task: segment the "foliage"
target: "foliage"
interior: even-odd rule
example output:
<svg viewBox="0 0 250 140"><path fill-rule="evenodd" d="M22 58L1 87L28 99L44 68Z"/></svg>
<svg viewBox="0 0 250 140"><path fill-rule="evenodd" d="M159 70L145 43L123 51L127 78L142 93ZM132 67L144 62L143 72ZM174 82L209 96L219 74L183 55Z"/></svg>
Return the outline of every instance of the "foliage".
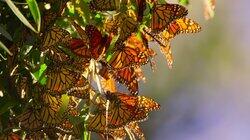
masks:
<svg viewBox="0 0 250 140"><path fill-rule="evenodd" d="M183 33L195 33L200 31L201 27L197 22L187 17L188 11L184 6L163 2L140 0L125 1L109 0L64 0L60 1L50 0L29 0L18 2L8 0L0 2L0 42L0 66L0 139L10 138L15 139L30 139L43 138L58 139L69 136L76 139L90 139L90 133L94 132L104 138L125 139L127 132L130 139L144 139L144 135L138 123L147 120L149 112L160 109L160 105L152 99L139 94L139 81L145 79L141 67L149 63L153 70L155 63L153 59L156 54L148 44L149 41L157 41L171 69L173 63L170 42L176 35ZM121 89L119 85L123 85L127 90Z"/></svg>

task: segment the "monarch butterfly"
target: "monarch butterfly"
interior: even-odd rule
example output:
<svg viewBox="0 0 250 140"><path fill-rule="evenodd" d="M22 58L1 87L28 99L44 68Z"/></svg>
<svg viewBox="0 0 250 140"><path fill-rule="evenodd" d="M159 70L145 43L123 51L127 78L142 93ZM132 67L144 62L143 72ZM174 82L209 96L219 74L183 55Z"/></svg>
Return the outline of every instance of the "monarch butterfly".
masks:
<svg viewBox="0 0 250 140"><path fill-rule="evenodd" d="M104 11L109 11L118 10L120 6L120 0L94 0L90 1L90 2L89 6L91 10Z"/></svg>
<svg viewBox="0 0 250 140"><path fill-rule="evenodd" d="M108 135L109 140L110 139L117 140L115 139L120 140L118 139L123 140L127 139L126 138L126 132L124 128L123 127L121 128L110 130L108 134L105 135L106 134L101 134L101 135L103 138L104 140L107 136Z"/></svg>
<svg viewBox="0 0 250 140"><path fill-rule="evenodd" d="M138 38L135 34L132 34L125 43L122 43L115 47L113 51L112 57L108 60L108 64L113 68L116 69L120 69L136 65L142 65L147 63L148 62L148 58L151 57L151 49L147 48L147 46L144 46L143 42L140 40Z"/></svg>
<svg viewBox="0 0 250 140"><path fill-rule="evenodd" d="M32 107L29 108L24 112L18 116L17 115L17 119L20 123L21 128L25 129L26 130L32 131L36 131L40 129L40 127L41 129L43 124L42 124L39 112L40 110L32 108Z"/></svg>
<svg viewBox="0 0 250 140"><path fill-rule="evenodd" d="M155 4L153 7L152 15L151 28L154 31L161 31L165 29L171 22L175 20L183 17L187 15L188 14L188 10L184 7L180 5L176 4L171 4L168 3L164 4Z"/></svg>
<svg viewBox="0 0 250 140"><path fill-rule="evenodd" d="M50 28L49 31L45 32L45 33L42 37L42 48L40 49L45 50L60 43L64 43L68 44L71 39L70 34L69 32L59 27L54 26Z"/></svg>
<svg viewBox="0 0 250 140"><path fill-rule="evenodd" d="M72 70L64 65L60 64L52 65L54 66L49 66L46 72L47 77L47 81L46 85L47 89L53 92L60 92L68 90L73 87L75 86L75 85L81 77L81 74Z"/></svg>
<svg viewBox="0 0 250 140"><path fill-rule="evenodd" d="M44 132L40 130L40 131L33 132L31 133L27 133L26 137L24 138L29 139L35 140L40 139L46 139L45 133ZM46 133L47 135L47 132Z"/></svg>
<svg viewBox="0 0 250 140"><path fill-rule="evenodd" d="M85 29L84 31L81 26L75 22L73 21L71 21L71 23L76 30L79 35L80 36L82 41L77 43L83 43L81 45L83 46L89 44L89 39L86 32L85 33Z"/></svg>
<svg viewBox="0 0 250 140"><path fill-rule="evenodd" d="M83 77L81 77L81 79L77 81L77 82L74 87L73 87L66 91L68 94L68 95L83 99L90 99L90 90L92 90L90 85L88 81Z"/></svg>
<svg viewBox="0 0 250 140"><path fill-rule="evenodd" d="M56 106L52 105L44 105L41 110L41 113L40 114L43 122L48 125L53 125L51 126L61 123L63 118L58 114L58 112L60 108Z"/></svg>
<svg viewBox="0 0 250 140"><path fill-rule="evenodd" d="M145 32L149 35L161 46L160 49L162 53L165 57L167 61L168 67L171 69L173 65L173 57L170 45L170 38L173 38L173 35L169 34L168 32L164 32L164 30L162 33L158 34L153 34L150 30L144 29L144 33Z"/></svg>
<svg viewBox="0 0 250 140"><path fill-rule="evenodd" d="M50 1L50 0L46 2L51 3L53 3L54 6L59 8L52 8L48 10L47 9L43 9L46 10L42 12L41 28L42 33L43 32L50 27L54 25L55 21L60 17L61 17L61 15L66 5L67 1L62 1L55 3L56 1L54 0Z"/></svg>
<svg viewBox="0 0 250 140"><path fill-rule="evenodd" d="M111 76L110 77L102 79L101 81L102 87L104 90L105 91L109 91L113 92L117 91L116 82Z"/></svg>
<svg viewBox="0 0 250 140"><path fill-rule="evenodd" d="M196 33L200 31L201 30L201 26L198 23L191 19L184 17L185 18L181 18L176 20L169 24L168 28L161 33L163 37L167 39L168 40L169 40L177 35L177 34L182 33Z"/></svg>
<svg viewBox="0 0 250 140"><path fill-rule="evenodd" d="M110 130L108 134L103 134L100 135L105 139L106 137L106 135L108 135L109 139L119 139L124 140L126 139L126 135L128 135L125 133L129 133L127 134L131 136L134 138L136 138L136 137L141 140L145 139L144 136L144 135L141 128L140 128L138 123L136 122L132 122L120 128L116 129L114 129Z"/></svg>
<svg viewBox="0 0 250 140"><path fill-rule="evenodd" d="M17 133L11 132L7 134L2 135L4 134L2 134L0 137L0 139L5 140L22 140L21 135L20 137Z"/></svg>
<svg viewBox="0 0 250 140"><path fill-rule="evenodd" d="M144 112L149 112L153 110L156 110L160 108L160 105L152 99L144 96L134 96L128 95L124 93L116 92L106 92L106 98L111 101L111 103L113 102L118 104L123 103L127 105L134 106L138 108L138 109L142 109L146 111Z"/></svg>
<svg viewBox="0 0 250 140"><path fill-rule="evenodd" d="M149 112L154 110L158 110L160 107L160 105L152 99L150 98L148 98L144 96L138 96L137 99L138 97L137 101L138 99L138 108L145 110L145 112Z"/></svg>
<svg viewBox="0 0 250 140"><path fill-rule="evenodd" d="M120 34L118 40L118 42L124 42L122 41L127 40L128 37L134 32L136 32L138 24L138 23L133 17L125 15L126 14L122 14L119 16L120 26L119 32Z"/></svg>
<svg viewBox="0 0 250 140"><path fill-rule="evenodd" d="M87 41L83 41L79 39L72 39L70 43L70 49L77 55L84 58L88 59L92 58L97 60L98 59L103 55L104 55L108 48L112 39L110 36L106 35L103 37L101 33L95 26L91 25L87 25L86 28L86 33L88 37L89 43L89 49L86 43L85 45L85 42Z"/></svg>
<svg viewBox="0 0 250 140"><path fill-rule="evenodd" d="M142 130L137 122L132 122L130 123L126 126L124 127L126 127L134 134L138 137L138 139L142 140L145 139L144 134Z"/></svg>
<svg viewBox="0 0 250 140"><path fill-rule="evenodd" d="M122 93L117 92L111 93L112 92L108 92L106 93L106 97L109 101L110 99L110 115L109 122L108 126L111 128L115 128L123 126L133 121L139 121L144 119L147 118L149 112L153 110L159 109L160 105L153 100L149 98L147 98L143 96L133 96Z"/></svg>
<svg viewBox="0 0 250 140"><path fill-rule="evenodd" d="M99 73L104 79L109 80L113 78L117 81L122 84L123 84L127 87L131 94L136 95L138 92L138 83L137 78L139 78L137 74L136 76L136 72L134 67L127 67L122 69L112 70L109 68L108 67L106 63L102 64L102 68L101 68ZM115 82L113 85L114 86L111 85L109 86L114 87L115 86ZM115 91L114 88L112 88L113 90L114 91ZM110 77L109 75L110 73ZM111 76L112 78L110 78Z"/></svg>
<svg viewBox="0 0 250 140"><path fill-rule="evenodd" d="M83 72L87 69L85 68L88 68L90 64L90 58L88 57L84 57L78 56L80 57L76 57L76 59L70 59L68 62L68 64L71 64L68 66L72 68L70 69L74 69L76 71Z"/></svg>
<svg viewBox="0 0 250 140"><path fill-rule="evenodd" d="M118 19L114 17L112 18L107 18L104 23L104 27L105 31L111 34L117 35L118 33L118 29L120 25L120 23Z"/></svg>
<svg viewBox="0 0 250 140"><path fill-rule="evenodd" d="M95 115L94 116L90 116L90 118L88 120L87 125L88 123L87 127L88 131L91 131L99 133L105 133L106 127L106 113L105 109L98 109L95 111Z"/></svg>
<svg viewBox="0 0 250 140"><path fill-rule="evenodd" d="M82 39L74 38L70 41L70 48L74 53L75 54L78 56L83 58L87 60L90 60L91 56L91 52L88 47L84 42Z"/></svg>
<svg viewBox="0 0 250 140"><path fill-rule="evenodd" d="M172 22L168 25L167 29L158 34L155 34L150 31L151 30L144 29L145 32L152 37L159 43L161 47L161 51L165 56L167 60L169 68L172 68L173 60L173 58L169 41L174 38L174 37L180 33L195 33L200 31L201 30L201 26L196 22L191 19L185 17L176 20Z"/></svg>
<svg viewBox="0 0 250 140"><path fill-rule="evenodd" d="M59 62L58 63L71 61L70 57L62 51L59 47L55 46L56 47L51 47L51 48L46 50L45 52L44 50L45 55L47 55L47 57L51 60L55 62Z"/></svg>
<svg viewBox="0 0 250 140"><path fill-rule="evenodd" d="M51 11L52 10L46 10L48 11L44 11L43 16L43 18L41 22L43 23L41 23L42 27L41 25L41 31L46 31L44 30L49 28L48 27L52 26L57 18L58 18L59 14Z"/></svg>
<svg viewBox="0 0 250 140"><path fill-rule="evenodd" d="M126 67L128 68L124 68L113 72L113 74L112 74L115 79L119 82L127 86L127 87L131 94L136 95L138 94L138 83L137 78L138 78L136 74L135 69L134 67Z"/></svg>
<svg viewBox="0 0 250 140"><path fill-rule="evenodd" d="M103 133L105 134L115 129L123 127L131 122L140 121L141 121L147 118L149 112L153 110L159 109L159 105L154 101L152 99L140 97L141 99L138 98L138 96L132 96L117 92L106 92L106 98L110 101L110 105L108 111L108 118L106 118L106 112L105 108L98 108L94 116L91 116L88 121L88 125L87 127L89 131L93 131L99 133ZM138 105L140 104L145 104L143 105ZM107 122L106 124L106 120L108 120Z"/></svg>
<svg viewBox="0 0 250 140"><path fill-rule="evenodd" d="M62 135L63 134L69 134L73 135L78 138L80 136L81 132L81 130L83 130L84 129L81 123L77 124L74 124L73 126L73 124L69 118L68 116L67 118L66 118L58 125L56 127ZM70 107L72 108L68 110L68 115L72 116L70 117L75 117L80 115L80 112L75 108L77 105L76 106L72 105L75 107Z"/></svg>
<svg viewBox="0 0 250 140"><path fill-rule="evenodd" d="M74 51L76 55L82 56L88 58L86 57L90 57L91 53L88 50L89 39L85 30L81 29L83 28L75 22L73 21L71 21L71 23L76 30L79 35L82 38L80 39L74 38L71 40L70 41L70 49Z"/></svg>
<svg viewBox="0 0 250 140"><path fill-rule="evenodd" d="M112 103L110 106L108 114L108 118L106 119L106 110L104 109L98 109L98 110L95 114L95 115L90 117L88 122L88 126L87 127L89 131L93 131L99 133L105 133L105 134L109 132L109 130L119 128L123 126L132 121L131 118L134 114L135 113L134 110L136 109L131 106L126 104L120 104L117 102L116 104ZM106 120L109 120L107 122L109 123L106 123ZM113 106L115 105L119 105L117 106Z"/></svg>
<svg viewBox="0 0 250 140"><path fill-rule="evenodd" d="M110 44L112 39L111 36L105 35L104 34L104 38L101 33L95 26L91 25L87 25L86 27L86 31L88 36L90 40L90 42L91 54L92 54L94 59L97 59L106 52Z"/></svg>
<svg viewBox="0 0 250 140"><path fill-rule="evenodd" d="M133 138L137 138L141 140L144 140L145 139L144 134L138 123L139 122L132 122L128 124L121 128L113 130L109 133L112 137L112 138L116 139L118 138L122 139L126 139L126 132L129 133L127 134L133 137Z"/></svg>
<svg viewBox="0 0 250 140"><path fill-rule="evenodd" d="M58 124L63 120L63 116L59 114L59 110L62 104L62 100L59 98L53 96L48 93L44 93L42 96L43 105L42 106L40 114L41 119L45 124L52 125Z"/></svg>
<svg viewBox="0 0 250 140"><path fill-rule="evenodd" d="M68 44L71 39L69 32L61 28L54 26L50 28L49 31L45 32L43 36L42 34L42 44L40 48L41 51L46 53L47 55L48 53L49 58L55 61L68 61L69 59L68 55L66 55L63 51L59 49L57 45Z"/></svg>

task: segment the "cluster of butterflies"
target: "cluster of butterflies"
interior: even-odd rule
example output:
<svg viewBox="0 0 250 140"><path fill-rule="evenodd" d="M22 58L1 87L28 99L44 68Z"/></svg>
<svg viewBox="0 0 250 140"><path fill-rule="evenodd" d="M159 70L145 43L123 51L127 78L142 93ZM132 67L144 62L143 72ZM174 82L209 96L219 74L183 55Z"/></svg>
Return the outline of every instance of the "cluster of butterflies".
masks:
<svg viewBox="0 0 250 140"><path fill-rule="evenodd" d="M70 4L66 1L62 1L57 12L44 12L42 32L39 37L39 42L37 47L45 57L47 61L47 68L43 74L46 78L46 84L39 83L27 86L26 79L22 79L20 83L20 91L28 90L38 94L32 94L32 98L24 112L16 116L16 120L22 129L28 131L28 137L35 139L47 136L51 138L57 138L60 136L71 135L78 139L84 130L95 132L104 138L117 139L126 139L126 132L131 139L145 139L139 123L146 120L150 112L159 109L160 105L152 99L144 96L139 95L139 81L144 79L143 73L141 67L148 63L154 65L153 59L156 54L152 48L148 45L149 40L158 42L163 53L167 59L169 67L172 67L173 60L170 45L170 41L177 35L181 33L192 33L199 32L201 28L198 23L186 17L189 11L182 5L166 3L161 4L156 1L136 0L129 1L125 0L91 0L88 5L91 13L103 15L103 24L96 24L93 17L87 18L93 21L82 26L72 17L65 17L73 30L78 34L76 38L71 36L70 32L54 24L58 17L61 17L62 13ZM120 84L126 87L128 91L121 91ZM54 3L54 0L47 0L47 2Z"/></svg>

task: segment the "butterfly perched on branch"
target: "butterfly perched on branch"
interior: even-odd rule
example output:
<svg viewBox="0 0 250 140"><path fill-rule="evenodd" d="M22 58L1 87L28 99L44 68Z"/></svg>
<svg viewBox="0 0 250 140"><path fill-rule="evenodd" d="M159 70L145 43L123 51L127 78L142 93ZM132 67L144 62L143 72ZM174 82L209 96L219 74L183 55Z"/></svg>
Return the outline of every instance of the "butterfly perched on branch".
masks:
<svg viewBox="0 0 250 140"><path fill-rule="evenodd" d="M108 65L103 63L99 73L101 76L107 80L111 78L113 78L120 83L125 85L127 87L131 94L136 95L137 95L139 91L138 86L138 78L136 74L135 67L127 67L122 69L114 70L111 69L107 66ZM110 78L109 76L110 74Z"/></svg>
<svg viewBox="0 0 250 140"><path fill-rule="evenodd" d="M136 138L137 138L141 140L144 140L145 139L144 134L138 123L139 122L132 122L128 124L121 128L110 130L108 134L101 134L103 133L98 133L104 138L108 136L106 135L108 135L109 139L126 139L127 135L127 132L129 137L133 136L131 137Z"/></svg>
<svg viewBox="0 0 250 140"><path fill-rule="evenodd" d="M50 59L54 61L61 62L69 61L69 56L62 51L59 47L60 46L68 45L71 39L70 33L66 30L56 26L52 26L52 27L47 30L49 31L44 32L41 37L41 44L39 45L39 49L46 54L47 54Z"/></svg>
<svg viewBox="0 0 250 140"><path fill-rule="evenodd" d="M171 4L168 3L164 4L155 4L153 7L152 12L152 16L151 27L152 31L161 31L165 29L171 22L177 19L184 17L188 14L188 10L184 7L180 5L176 4Z"/></svg>
<svg viewBox="0 0 250 140"><path fill-rule="evenodd" d="M154 110L158 110L161 106L152 99L142 96L134 96L128 95L124 93L114 92L106 92L106 98L110 101L110 105L108 111L108 118L106 118L106 109L104 108L98 108L94 115L89 118L88 123L87 130L92 131L99 133L105 133L105 134L109 132L109 129L116 129L125 126L131 122L142 121L148 118L148 113Z"/></svg>
<svg viewBox="0 0 250 140"><path fill-rule="evenodd" d="M161 50L167 60L169 68L172 68L173 61L172 50L171 52L170 42L175 36L181 33L196 33L200 31L201 31L201 26L195 21L191 19L184 17L182 18L180 18L173 21L167 26L167 28L162 31L158 33L153 32L151 29L145 29L144 27L144 32L148 35L152 37L161 47Z"/></svg>
<svg viewBox="0 0 250 140"><path fill-rule="evenodd" d="M146 45L144 44L143 40L139 38L136 34L132 34L124 43L117 44L114 49L111 57L108 61L108 63L112 68L117 69L121 69L127 67L138 65L142 65L147 63L150 57L153 57L155 53L154 53L152 49L151 49Z"/></svg>
<svg viewBox="0 0 250 140"><path fill-rule="evenodd" d="M112 128L114 128L121 125L127 124L128 122L135 121L139 121L147 118L148 113L151 111L156 110L160 108L159 104L157 103L153 100L149 98L142 96L136 96L128 95L124 93L114 92L108 92L106 93L106 97L110 102L110 116L109 120L110 124L107 125L111 127Z"/></svg>
<svg viewBox="0 0 250 140"><path fill-rule="evenodd" d="M81 78L81 73L75 71L68 67L67 66L66 64L62 64L58 63L59 64L53 64L49 65L47 71L46 70L46 75L47 79L46 88L51 91L54 92L60 93L69 90L74 87Z"/></svg>
<svg viewBox="0 0 250 140"><path fill-rule="evenodd" d="M75 25L76 28L81 37L81 39L72 39L69 46L73 53L82 58L87 59L92 59L90 58L96 59L94 60L100 59L105 55L108 48L110 44L112 39L111 36L106 35L108 34L102 35L102 33L93 25L87 25L84 31L82 28L78 27Z"/></svg>

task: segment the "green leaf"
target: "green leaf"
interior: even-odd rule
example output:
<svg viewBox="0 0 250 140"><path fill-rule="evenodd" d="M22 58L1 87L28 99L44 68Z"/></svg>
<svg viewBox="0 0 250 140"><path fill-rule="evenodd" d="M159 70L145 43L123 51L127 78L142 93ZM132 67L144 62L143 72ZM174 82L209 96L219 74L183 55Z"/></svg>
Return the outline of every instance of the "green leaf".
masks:
<svg viewBox="0 0 250 140"><path fill-rule="evenodd" d="M116 36L112 38L111 42L106 54L107 55L106 58L107 61L111 61L110 60L112 56L112 51L115 46L116 41L118 40L119 36Z"/></svg>
<svg viewBox="0 0 250 140"><path fill-rule="evenodd" d="M85 130L83 134L84 134L83 137L84 140L90 140L91 134L91 132Z"/></svg>
<svg viewBox="0 0 250 140"><path fill-rule="evenodd" d="M14 4L11 0L5 0L5 1L14 13L23 23L25 25L29 28L36 33L38 33L28 21L23 15L20 11Z"/></svg>
<svg viewBox="0 0 250 140"><path fill-rule="evenodd" d="M189 4L189 0L179 0L179 3L183 5L188 5Z"/></svg>
<svg viewBox="0 0 250 140"><path fill-rule="evenodd" d="M61 98L62 102L62 104L60 108L58 113L60 114L58 115L61 115L67 110L69 102L69 96L65 94L63 94Z"/></svg>
<svg viewBox="0 0 250 140"><path fill-rule="evenodd" d="M35 78L40 84L45 85L46 84L46 80L47 80L44 74L45 70L47 69L47 65L45 64L43 64L41 65L39 70L33 73L32 73Z"/></svg>
<svg viewBox="0 0 250 140"><path fill-rule="evenodd" d="M1 26L0 27L0 34L1 34L7 38L8 40L12 41L12 38L10 34Z"/></svg>
<svg viewBox="0 0 250 140"><path fill-rule="evenodd" d="M26 2L27 2L32 15L34 20L35 20L35 21L37 25L37 31L40 32L41 22L41 16L39 8L37 3L36 0L26 0Z"/></svg>
<svg viewBox="0 0 250 140"><path fill-rule="evenodd" d="M0 41L0 48L2 48L4 50L11 56L13 55L4 44Z"/></svg>

